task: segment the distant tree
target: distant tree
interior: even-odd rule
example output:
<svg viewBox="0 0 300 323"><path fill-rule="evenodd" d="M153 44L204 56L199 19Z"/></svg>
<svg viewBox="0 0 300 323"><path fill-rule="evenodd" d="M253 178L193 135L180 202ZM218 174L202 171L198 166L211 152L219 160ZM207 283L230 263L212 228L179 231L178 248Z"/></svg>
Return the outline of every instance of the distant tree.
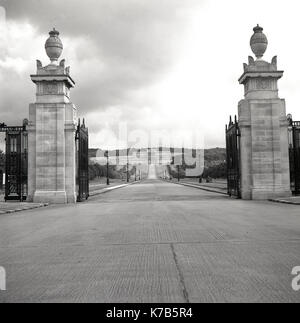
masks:
<svg viewBox="0 0 300 323"><path fill-rule="evenodd" d="M5 161L5 154L0 148L0 162Z"/></svg>
<svg viewBox="0 0 300 323"><path fill-rule="evenodd" d="M5 158L6 158L5 154L1 149L0 152L0 169L2 169L4 173L5 165Z"/></svg>
<svg viewBox="0 0 300 323"><path fill-rule="evenodd" d="M97 163L90 163L89 166L89 176L90 180L94 180L96 178L107 177L107 166L105 165L101 165ZM123 174L125 170L123 169L127 167L125 167L122 169L118 169L118 167L114 165L110 165L108 174L109 178L114 179L121 179L122 177L122 172Z"/></svg>
<svg viewBox="0 0 300 323"><path fill-rule="evenodd" d="M177 166L171 165L173 166L166 166L168 167L168 171L171 176L171 177L176 178L178 178L178 170ZM181 178L185 178L185 170L184 166L180 166L179 169L179 177Z"/></svg>
<svg viewBox="0 0 300 323"><path fill-rule="evenodd" d="M203 175L204 178L210 177L213 178L226 178L227 174L227 171L226 162L220 163L222 164L206 167L205 167Z"/></svg>

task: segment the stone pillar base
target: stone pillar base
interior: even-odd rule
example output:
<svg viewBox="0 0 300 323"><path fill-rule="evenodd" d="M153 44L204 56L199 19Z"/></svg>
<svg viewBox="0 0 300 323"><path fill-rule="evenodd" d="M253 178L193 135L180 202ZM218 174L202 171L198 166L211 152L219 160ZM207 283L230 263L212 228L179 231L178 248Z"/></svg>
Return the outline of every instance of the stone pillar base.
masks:
<svg viewBox="0 0 300 323"><path fill-rule="evenodd" d="M289 190L277 190L275 191L267 190L253 189L252 192L252 199L255 200L265 200L279 198L291 197L292 196L292 192Z"/></svg>
<svg viewBox="0 0 300 323"><path fill-rule="evenodd" d="M61 204L66 204L67 202L67 197L66 192L62 191L36 191L33 198L33 202L36 203L42 203Z"/></svg>
<svg viewBox="0 0 300 323"><path fill-rule="evenodd" d="M28 195L26 199L26 202L33 202L33 196L32 195Z"/></svg>
<svg viewBox="0 0 300 323"><path fill-rule="evenodd" d="M71 195L67 195L67 203L76 203L77 201L77 195L74 191L74 194Z"/></svg>
<svg viewBox="0 0 300 323"><path fill-rule="evenodd" d="M278 198L282 198L291 197L293 193L289 190L281 189L283 190L275 190L277 191L272 190L254 189L245 191L247 190L241 192L241 196L243 200L265 200Z"/></svg>
<svg viewBox="0 0 300 323"><path fill-rule="evenodd" d="M252 200L252 195L251 191L247 190L243 190L242 188L241 193L241 198L244 200Z"/></svg>

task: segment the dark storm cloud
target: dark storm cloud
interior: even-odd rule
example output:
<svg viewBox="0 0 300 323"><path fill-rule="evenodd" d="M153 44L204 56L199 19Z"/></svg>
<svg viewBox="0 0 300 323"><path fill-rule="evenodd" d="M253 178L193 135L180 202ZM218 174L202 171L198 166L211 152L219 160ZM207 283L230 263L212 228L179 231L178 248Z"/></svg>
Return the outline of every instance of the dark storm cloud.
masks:
<svg viewBox="0 0 300 323"><path fill-rule="evenodd" d="M61 33L61 37L67 37L73 39L82 39L91 44L91 47L79 46L76 50L77 65L75 69L77 75L73 75L78 82L77 88L73 93L73 101L80 106L84 106L86 112L98 109L103 110L114 105L138 105L134 93L155 83L169 70L180 53L186 27L189 21L189 12L202 1L196 0L86 0L85 1L69 0L62 1L58 0L0 0L0 4L5 7L8 20L18 22L27 22L36 28L40 34L45 34L45 39L49 29L55 26ZM86 70L80 68L80 64L87 66ZM90 60L96 63L92 65L88 65ZM92 78L85 77L90 73Z"/></svg>

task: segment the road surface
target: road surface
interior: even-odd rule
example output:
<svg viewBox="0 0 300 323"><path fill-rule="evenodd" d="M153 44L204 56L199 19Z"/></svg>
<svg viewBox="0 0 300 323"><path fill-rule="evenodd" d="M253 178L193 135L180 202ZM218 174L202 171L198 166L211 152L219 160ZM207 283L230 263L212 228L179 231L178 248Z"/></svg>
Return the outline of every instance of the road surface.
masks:
<svg viewBox="0 0 300 323"><path fill-rule="evenodd" d="M294 266L300 266L300 206L278 204L269 202L257 202L233 200L225 196L175 184L150 180L133 185L92 198L89 202L71 206L52 206L42 209L21 212L14 215L0 215L0 266L5 267L7 275L7 291L0 291L0 302L154 302L158 303L171 302L300 302L300 292L294 292L291 285L293 277L291 273Z"/></svg>
<svg viewBox="0 0 300 323"><path fill-rule="evenodd" d="M149 165L148 176L148 180L153 180L157 179L156 166L154 165Z"/></svg>

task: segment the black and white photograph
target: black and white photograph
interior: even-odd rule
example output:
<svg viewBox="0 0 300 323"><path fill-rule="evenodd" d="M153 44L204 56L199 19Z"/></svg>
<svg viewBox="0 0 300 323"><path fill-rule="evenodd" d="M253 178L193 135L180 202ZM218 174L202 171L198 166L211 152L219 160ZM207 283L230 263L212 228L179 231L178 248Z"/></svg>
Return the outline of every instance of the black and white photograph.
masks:
<svg viewBox="0 0 300 323"><path fill-rule="evenodd" d="M22 0L0 0L0 303L102 303L98 318L109 321L180 320L201 322L197 305L207 303L300 303L300 2L294 0Z"/></svg>

